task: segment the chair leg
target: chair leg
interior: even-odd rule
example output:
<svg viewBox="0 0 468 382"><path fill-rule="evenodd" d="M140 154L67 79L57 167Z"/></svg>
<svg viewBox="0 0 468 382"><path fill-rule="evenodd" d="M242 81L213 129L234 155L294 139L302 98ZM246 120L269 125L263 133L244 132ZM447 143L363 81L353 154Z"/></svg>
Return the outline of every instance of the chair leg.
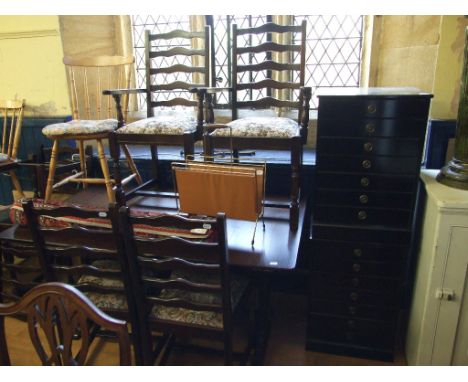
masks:
<svg viewBox="0 0 468 382"><path fill-rule="evenodd" d="M11 366L11 362L9 356L6 340L4 321L4 317L0 315L0 366Z"/></svg>
<svg viewBox="0 0 468 382"><path fill-rule="evenodd" d="M84 146L84 142L83 140L79 140L78 142L78 146L80 159L80 168L83 173L83 178L87 178L87 172L86 159ZM83 189L85 189L87 188L87 184L85 183L83 183Z"/></svg>
<svg viewBox="0 0 468 382"><path fill-rule="evenodd" d="M10 170L9 172L11 180L16 191L19 193L20 197L20 198L24 198L25 196L18 178L17 178L16 174L14 170Z"/></svg>
<svg viewBox="0 0 468 382"><path fill-rule="evenodd" d="M189 133L191 134L186 133L184 136L184 154L185 158L183 159L187 159L188 156L192 156L193 158L194 152L194 141L193 134Z"/></svg>
<svg viewBox="0 0 468 382"><path fill-rule="evenodd" d="M115 201L115 197L113 189L113 184L110 175L107 163L105 156L103 144L101 139L98 139L97 142L98 152L98 156L103 174L105 182L105 184L107 192L108 199L110 203L114 203Z"/></svg>
<svg viewBox="0 0 468 382"><path fill-rule="evenodd" d="M233 359L232 340L232 336L228 332L226 335L225 333L224 344L224 360L225 366L232 366L233 364Z"/></svg>
<svg viewBox="0 0 468 382"><path fill-rule="evenodd" d="M291 191L290 195L291 199L290 212L290 229L294 231L298 229L299 211L299 204L300 182L301 152L302 146L301 141L301 137L293 137L291 145Z"/></svg>
<svg viewBox="0 0 468 382"><path fill-rule="evenodd" d="M127 163L132 173L135 174L135 179L138 184L142 184L142 179L135 164L127 146L128 145L122 145L122 148L124 152L124 154L126 158Z"/></svg>
<svg viewBox="0 0 468 382"><path fill-rule="evenodd" d="M210 160L208 161L213 161L214 151L212 140L208 133L206 133L203 138L203 142L205 161Z"/></svg>
<svg viewBox="0 0 468 382"><path fill-rule="evenodd" d="M58 145L59 141L56 139L54 141L51 153L50 161L49 166L49 172L48 176L46 189L45 194L45 202L49 201L51 197L52 193L55 174L56 165L57 161L57 157Z"/></svg>

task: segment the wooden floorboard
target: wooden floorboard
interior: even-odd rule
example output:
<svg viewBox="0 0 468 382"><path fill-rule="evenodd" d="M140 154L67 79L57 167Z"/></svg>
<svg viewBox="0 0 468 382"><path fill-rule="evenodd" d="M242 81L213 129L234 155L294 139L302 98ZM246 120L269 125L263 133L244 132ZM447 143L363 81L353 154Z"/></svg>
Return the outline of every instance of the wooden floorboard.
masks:
<svg viewBox="0 0 468 382"><path fill-rule="evenodd" d="M309 366L354 366L405 365L406 363L402 350L397 352L394 362L386 362L306 351L305 347L307 302L305 296L281 293L275 293L272 297L272 328L265 361L265 365L294 366L302 365ZM31 345L25 322L14 319L6 319L6 326L7 339L9 346L12 365L40 365L39 361ZM198 353L192 350L187 351L182 348L175 348L168 359L168 365L223 365L223 357L219 355L206 353ZM97 348L93 360L92 365L118 365L118 347L114 340L99 338L96 344Z"/></svg>

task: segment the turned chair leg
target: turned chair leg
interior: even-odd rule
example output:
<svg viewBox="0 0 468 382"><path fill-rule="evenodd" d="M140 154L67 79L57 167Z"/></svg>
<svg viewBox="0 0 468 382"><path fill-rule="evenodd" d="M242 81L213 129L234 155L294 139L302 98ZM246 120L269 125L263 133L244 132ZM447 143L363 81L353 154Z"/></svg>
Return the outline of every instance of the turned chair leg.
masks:
<svg viewBox="0 0 468 382"><path fill-rule="evenodd" d="M49 166L49 171L45 195L45 202L49 201L51 197L53 188L55 173L57 159L58 143L58 139L54 140L54 141L51 153L50 161Z"/></svg>
<svg viewBox="0 0 468 382"><path fill-rule="evenodd" d="M105 156L103 144L101 139L98 139L97 142L98 152L98 156L103 174L106 188L107 192L108 199L110 203L114 203L115 201L115 197L113 189L113 183L110 177L109 169L107 163Z"/></svg>
<svg viewBox="0 0 468 382"><path fill-rule="evenodd" d="M10 170L9 173L9 174L15 190L19 193L19 197L22 198L26 197L25 196L18 178L14 170Z"/></svg>
<svg viewBox="0 0 468 382"><path fill-rule="evenodd" d="M132 173L135 174L135 179L138 184L142 184L142 179L135 164L127 146L128 145L122 145L122 148L128 165Z"/></svg>
<svg viewBox="0 0 468 382"><path fill-rule="evenodd" d="M87 178L87 172L86 159L84 146L84 142L83 140L79 140L78 142L79 146L80 166L81 172L83 173L82 177L85 178ZM85 183L83 183L83 189L85 189L87 188L87 184Z"/></svg>
<svg viewBox="0 0 468 382"><path fill-rule="evenodd" d="M293 137L291 144L291 191L290 195L291 199L290 212L290 229L294 231L298 229L299 211L299 205L300 183L301 159L301 152L302 146L301 141L301 137Z"/></svg>

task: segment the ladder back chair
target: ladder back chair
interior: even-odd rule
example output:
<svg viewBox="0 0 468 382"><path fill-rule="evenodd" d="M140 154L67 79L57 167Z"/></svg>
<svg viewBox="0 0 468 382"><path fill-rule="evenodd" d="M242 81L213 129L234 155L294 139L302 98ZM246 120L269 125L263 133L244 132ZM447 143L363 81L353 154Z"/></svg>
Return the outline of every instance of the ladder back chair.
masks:
<svg viewBox="0 0 468 382"><path fill-rule="evenodd" d="M215 147L233 150L234 157L239 157L239 149L290 150L291 176L290 199L287 203L266 203L265 206L285 207L290 209L290 227L297 230L300 192L300 173L302 162L302 145L307 141L311 89L304 86L306 21L298 26L284 26L270 22L258 27L239 29L235 23L232 27L232 65L231 88L215 88L199 90L199 98L206 98L208 105L208 111L205 116L208 122L215 122L211 106L212 92L232 90L232 121L225 125L211 123L205 124L204 141L204 149L206 158L213 157ZM281 110L268 114L259 110L276 108ZM255 110L255 115L252 110L249 115L242 116L242 109ZM297 114L291 118L287 117L292 110L297 110Z"/></svg>
<svg viewBox="0 0 468 382"><path fill-rule="evenodd" d="M103 140L108 140L109 134L124 124L127 114L129 99L128 95L123 97L121 114L117 115L113 101L109 96L103 94L103 89L116 88L130 88L133 70L134 56L98 56L80 58L64 57L63 61L68 71L72 112L72 121L45 126L42 131L45 136L53 140L45 197L46 201L50 200L54 189L68 182L81 183L85 189L88 184L105 184L109 202L115 202L113 188L114 182L111 178L105 154ZM55 173L60 140L76 140L78 144L81 171L68 177L54 184ZM98 156L103 178L89 178L87 172L84 142L91 140L96 141ZM125 183L134 178L140 183L141 179L127 147L122 147L131 173Z"/></svg>
<svg viewBox="0 0 468 382"><path fill-rule="evenodd" d="M22 201L22 206L33 241L39 253L46 281L66 282L85 293L97 307L115 317L128 319L128 303L121 272L122 266L117 251L119 243L119 237L115 235L112 223L112 207L108 212L104 212L100 209L88 209L77 206L61 206L53 207L30 199Z"/></svg>
<svg viewBox="0 0 468 382"><path fill-rule="evenodd" d="M94 340L98 327L115 333L119 344L120 365L127 366L131 364L130 342L126 322L112 317L104 313L93 304L87 297L74 287L63 283L52 282L39 285L31 290L18 302L6 304L0 304L0 363L3 367L11 365L6 338L4 317L22 312L26 313L30 338L36 352L44 366L79 366L88 364L92 341Z"/></svg>
<svg viewBox="0 0 468 382"><path fill-rule="evenodd" d="M155 193L142 188L149 188L158 185L158 146L183 146L185 156L194 154L194 143L202 138L203 110L197 97L189 90L202 86L210 86L211 82L210 57L210 29L207 25L203 31L193 31L175 30L168 33L153 34L146 30L145 38L146 89L116 90L105 92L114 96L117 109L120 109L121 97L130 93L142 93L146 95L147 118L130 123L114 132L111 137L111 151L114 162L114 177L118 189L123 184L119 162L120 158L120 148L121 144L142 145L149 145L151 150L152 164L152 178L132 190L121 195L128 199L138 195L154 195Z"/></svg>
<svg viewBox="0 0 468 382"><path fill-rule="evenodd" d="M198 337L215 339L224 343L224 358L226 364L231 364L233 355L232 342L233 315L238 309L241 299L247 295L248 283L246 279L232 278L227 262L227 243L225 214L218 214L217 219L190 219L177 215L165 215L152 219L131 217L128 207L124 206L119 209L120 234L124 236L125 251L119 253L127 259L129 275L126 279L131 281L130 288L133 292L137 310L138 322L132 324L140 326L142 352L145 365L152 365L156 359L163 360L168 355L160 352L162 348L170 348L173 339L178 336ZM143 224L150 226L163 226L171 230L188 231L201 234L206 231L208 237L204 240L194 240L173 236L159 238L149 238L135 235L134 228ZM153 348L152 332L164 333L167 341L159 340Z"/></svg>
<svg viewBox="0 0 468 382"><path fill-rule="evenodd" d="M25 197L20 183L14 169L18 167L17 156L20 142L24 108L24 100L0 100L0 118L1 122L0 131L1 142L0 159L0 173L8 173L11 179L14 189L18 192L20 197Z"/></svg>

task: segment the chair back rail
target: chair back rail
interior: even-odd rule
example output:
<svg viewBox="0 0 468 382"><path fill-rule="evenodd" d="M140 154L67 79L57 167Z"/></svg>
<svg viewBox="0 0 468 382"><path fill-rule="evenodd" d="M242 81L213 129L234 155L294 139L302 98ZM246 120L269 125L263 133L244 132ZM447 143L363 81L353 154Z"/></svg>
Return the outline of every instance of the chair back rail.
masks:
<svg viewBox="0 0 468 382"><path fill-rule="evenodd" d="M130 346L129 336L126 322L111 317L99 310L87 297L74 287L61 283L53 282L39 285L31 290L19 301L8 304L0 304L0 359L1 365L11 365L6 340L4 322L4 316L24 312L27 316L27 322L32 343L43 365L71 366L85 365L89 359L90 346L95 336L96 328L100 327L115 333L119 344L120 365L131 365ZM75 338L79 332L79 341Z"/></svg>
<svg viewBox="0 0 468 382"><path fill-rule="evenodd" d="M154 108L165 107L197 107L198 104L193 95L188 90L192 88L210 86L210 61L209 56L210 42L210 26L205 26L204 30L191 32L182 30L176 30L161 34L152 34L148 29L145 33L146 86L147 92L147 117L154 117ZM173 59L177 55L178 63L173 65ZM172 40L176 41L177 46L172 42Z"/></svg>
<svg viewBox="0 0 468 382"><path fill-rule="evenodd" d="M124 236L125 250L119 254L126 257L131 285L139 314L138 319L142 335L141 342L145 363L150 364L155 360L151 340L151 330L178 332L200 331L223 338L226 331L231 331L231 292L230 279L227 263L226 224L224 214L219 214L216 220L192 220L175 215L167 216L167 220L172 220L170 227L200 228L201 221L210 225L213 232L206 241L189 240L178 237L165 237L158 239L143 238L134 234L134 227L141 224L156 223L158 219L148 219L131 216L129 206L119 208L120 233ZM164 316L157 316L159 311L166 308L179 308L195 311L222 313L223 321L223 328L210 328L194 323L172 320ZM218 297L207 301L188 297L203 294L218 295Z"/></svg>
<svg viewBox="0 0 468 382"><path fill-rule="evenodd" d="M1 132L1 142L0 153L5 154L11 159L16 159L21 135L21 131L24 107L24 100L0 100L0 119L2 119Z"/></svg>
<svg viewBox="0 0 468 382"><path fill-rule="evenodd" d="M57 207L52 209L34 206L32 200L23 201L23 207L33 239L43 263L46 280L66 282L85 293L93 293L103 296L113 294L122 301L127 301L127 296L122 279L120 259L117 253L116 243L119 240L115 236L109 219L109 228L99 229L86 227L75 224L65 224L59 218L72 216L84 219L94 219L103 213L95 210L84 209L77 206ZM102 309L120 317L128 317L128 308L120 306L109 306ZM40 222L44 223L44 219L48 219L48 226L42 226ZM52 227L53 223L49 219L56 219L57 225Z"/></svg>
<svg viewBox="0 0 468 382"><path fill-rule="evenodd" d="M233 35L232 54L232 119L238 119L238 110L243 108L262 109L274 107L298 110L298 123L302 125L303 109L306 105L301 100L305 76L305 48L306 22L302 21L301 25L280 25L270 22L258 27L248 28L240 28L234 23L232 30ZM279 57L289 56L289 62L279 62ZM253 94L254 90L259 93L258 97ZM300 101L293 101L295 97ZM306 134L301 131L301 135Z"/></svg>
<svg viewBox="0 0 468 382"><path fill-rule="evenodd" d="M97 56L95 57L78 58L72 57L64 57L63 61L67 68L69 80L73 119L100 119L113 118L118 119L112 97L102 94L102 90L113 89L129 88L132 80L133 66L134 60L133 56ZM123 119L125 122L128 110L129 97L126 93L122 98L121 104L123 113Z"/></svg>

